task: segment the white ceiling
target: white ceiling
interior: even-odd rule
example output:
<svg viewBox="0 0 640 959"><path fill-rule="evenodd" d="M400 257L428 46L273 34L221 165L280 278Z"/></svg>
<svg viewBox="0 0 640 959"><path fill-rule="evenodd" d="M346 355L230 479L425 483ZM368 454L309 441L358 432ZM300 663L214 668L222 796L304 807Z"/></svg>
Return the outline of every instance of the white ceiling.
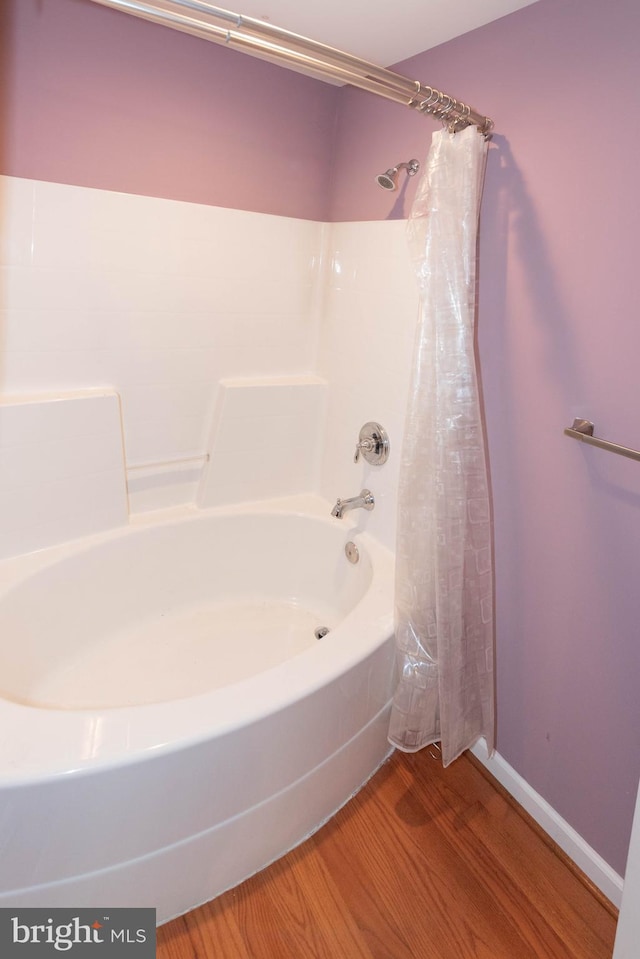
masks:
<svg viewBox="0 0 640 959"><path fill-rule="evenodd" d="M275 25L354 54L381 66L391 65L528 5L537 0L373 0L377 8L372 10L372 0L238 0L231 9L238 13L269 21Z"/></svg>

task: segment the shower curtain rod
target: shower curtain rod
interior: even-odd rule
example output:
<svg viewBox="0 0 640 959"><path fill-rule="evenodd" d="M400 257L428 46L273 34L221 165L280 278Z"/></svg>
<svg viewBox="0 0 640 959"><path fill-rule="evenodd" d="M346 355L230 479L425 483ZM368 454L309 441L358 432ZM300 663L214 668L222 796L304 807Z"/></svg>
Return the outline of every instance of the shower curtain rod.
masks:
<svg viewBox="0 0 640 959"><path fill-rule="evenodd" d="M92 1L168 27L246 52L257 57L288 66L315 77L336 80L363 89L439 119L452 131L474 125L487 136L493 128L492 120L478 113L468 105L417 80L413 80L349 54L262 21L216 7L204 0L92 0Z"/></svg>

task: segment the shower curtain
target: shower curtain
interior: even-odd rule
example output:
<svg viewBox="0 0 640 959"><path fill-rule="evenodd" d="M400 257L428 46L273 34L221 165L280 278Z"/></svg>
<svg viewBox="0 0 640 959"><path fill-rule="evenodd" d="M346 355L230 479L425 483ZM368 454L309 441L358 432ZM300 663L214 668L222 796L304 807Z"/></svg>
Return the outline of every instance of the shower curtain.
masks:
<svg viewBox="0 0 640 959"><path fill-rule="evenodd" d="M460 132L436 131L408 224L408 238L420 290L420 307L400 472L396 572L396 635L399 675L388 734L392 745L411 753L439 740L445 767L483 735L491 752L494 744L494 670L492 529L483 424L481 420L475 350L475 303L477 227L488 143L476 127L468 127Z"/></svg>

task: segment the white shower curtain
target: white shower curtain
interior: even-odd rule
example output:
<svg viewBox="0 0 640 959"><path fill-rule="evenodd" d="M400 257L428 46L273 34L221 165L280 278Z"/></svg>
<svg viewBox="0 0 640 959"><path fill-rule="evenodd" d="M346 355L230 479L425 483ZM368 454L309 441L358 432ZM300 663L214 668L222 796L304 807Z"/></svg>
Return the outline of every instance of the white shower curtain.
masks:
<svg viewBox="0 0 640 959"><path fill-rule="evenodd" d="M410 753L439 740L445 767L483 735L491 751L494 743L494 670L492 533L484 434L480 411L475 351L475 298L477 229L488 142L474 126L457 133L436 132L408 223L408 237L420 289L420 310L402 455L398 513L396 584L396 632L399 672L389 731L390 743Z"/></svg>

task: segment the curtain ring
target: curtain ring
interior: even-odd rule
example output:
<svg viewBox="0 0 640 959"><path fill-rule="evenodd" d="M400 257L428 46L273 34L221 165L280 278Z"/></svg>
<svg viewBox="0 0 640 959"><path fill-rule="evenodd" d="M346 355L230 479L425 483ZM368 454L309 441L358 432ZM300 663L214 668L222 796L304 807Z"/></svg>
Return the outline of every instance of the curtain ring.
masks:
<svg viewBox="0 0 640 959"><path fill-rule="evenodd" d="M469 117L471 110L470 106L463 103L458 103L458 121L464 126L470 125Z"/></svg>
<svg viewBox="0 0 640 959"><path fill-rule="evenodd" d="M419 108L421 112L434 113L433 107L437 105L441 96L439 92L431 87L426 87L429 91L428 95L420 103Z"/></svg>

